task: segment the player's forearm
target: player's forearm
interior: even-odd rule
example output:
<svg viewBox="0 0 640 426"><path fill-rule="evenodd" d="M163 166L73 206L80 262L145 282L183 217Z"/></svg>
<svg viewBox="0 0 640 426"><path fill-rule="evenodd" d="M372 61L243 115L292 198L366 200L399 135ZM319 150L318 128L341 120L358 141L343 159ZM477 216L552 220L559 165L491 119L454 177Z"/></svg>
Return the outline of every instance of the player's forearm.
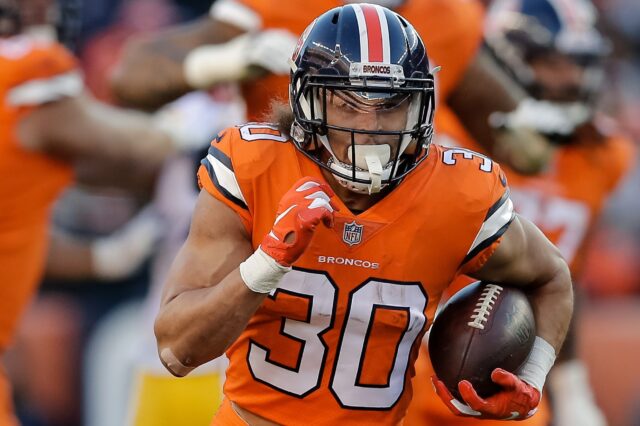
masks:
<svg viewBox="0 0 640 426"><path fill-rule="evenodd" d="M155 324L155 331L160 355L163 362L172 374L183 377L194 368L219 356L233 343L245 328L249 320L268 294L252 292L243 281L238 270L236 268L218 284L212 287L182 292L162 307ZM173 366L169 365L172 358L177 363Z"/></svg>
<svg viewBox="0 0 640 426"><path fill-rule="evenodd" d="M216 21L207 16L195 21L166 30L149 38L135 40L126 46L122 61L116 68L112 78L112 88L115 95L123 104L147 110L154 110L167 103L194 89L186 77L184 71L184 61L189 53L200 46L227 42L245 31L232 25Z"/></svg>
<svg viewBox="0 0 640 426"><path fill-rule="evenodd" d="M103 160L121 164L133 164L149 168L156 168L163 164L168 155L176 151L176 146L168 134L157 129L149 115L136 111L119 109L94 102L85 102L84 108L88 124L93 127L92 139L88 141L84 138L85 151L92 157L98 157Z"/></svg>
<svg viewBox="0 0 640 426"><path fill-rule="evenodd" d="M493 130L489 124L489 115L496 111L512 111L525 96L524 91L512 82L508 76L498 68L487 52L480 50L474 61L469 66L461 82L451 94L446 101L460 119L464 126L471 135L487 152L492 153L494 146L494 135Z"/></svg>
<svg viewBox="0 0 640 426"><path fill-rule="evenodd" d="M562 258L559 257L553 260L553 271L544 282L528 292L536 320L537 335L545 340L553 347L558 355L568 331L572 316L573 308L573 295L570 272L566 264Z"/></svg>
<svg viewBox="0 0 640 426"><path fill-rule="evenodd" d="M125 105L146 110L154 110L192 90L185 80L182 63L187 52L176 51L173 55L163 54L167 50L161 41L150 41L133 43L125 53L123 60L116 68L111 79L111 85L113 93L120 102Z"/></svg>

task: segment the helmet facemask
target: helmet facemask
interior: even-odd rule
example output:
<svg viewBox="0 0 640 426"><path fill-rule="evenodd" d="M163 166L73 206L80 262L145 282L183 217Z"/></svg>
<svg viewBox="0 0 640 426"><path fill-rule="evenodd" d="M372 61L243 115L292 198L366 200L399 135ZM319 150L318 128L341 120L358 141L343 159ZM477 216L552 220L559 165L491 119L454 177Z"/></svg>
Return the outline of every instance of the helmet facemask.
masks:
<svg viewBox="0 0 640 426"><path fill-rule="evenodd" d="M295 119L292 129L292 138L296 146L308 157L335 176L339 183L354 192L368 194L377 193L387 186L396 184L420 163L426 157L433 133L434 87L432 74L404 79L401 66L396 68L392 65L394 77L366 76L337 76L323 70L315 73L294 71L292 77L290 100ZM357 123L365 122L372 123L374 128L360 128L356 125L350 125L349 116ZM354 63L352 69L361 64ZM394 129L394 122L398 123Z"/></svg>

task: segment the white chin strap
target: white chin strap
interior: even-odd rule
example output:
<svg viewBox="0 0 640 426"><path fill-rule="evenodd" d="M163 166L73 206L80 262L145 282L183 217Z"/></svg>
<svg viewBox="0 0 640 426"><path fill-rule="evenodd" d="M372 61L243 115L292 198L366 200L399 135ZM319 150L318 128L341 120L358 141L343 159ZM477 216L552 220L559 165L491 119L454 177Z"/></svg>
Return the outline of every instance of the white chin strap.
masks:
<svg viewBox="0 0 640 426"><path fill-rule="evenodd" d="M330 159L329 164L332 169L341 174L351 176L353 173L352 168L355 163L356 170L355 177L360 180L370 181L370 183L355 182L351 180L335 175L337 181L346 188L357 193L370 194L380 192L386 185L382 185L382 181L389 179L391 173L392 165L389 161L391 154L391 147L387 144L379 145L355 145L355 162L354 160L351 148L348 149L348 157L352 164L346 164L341 162L334 156Z"/></svg>

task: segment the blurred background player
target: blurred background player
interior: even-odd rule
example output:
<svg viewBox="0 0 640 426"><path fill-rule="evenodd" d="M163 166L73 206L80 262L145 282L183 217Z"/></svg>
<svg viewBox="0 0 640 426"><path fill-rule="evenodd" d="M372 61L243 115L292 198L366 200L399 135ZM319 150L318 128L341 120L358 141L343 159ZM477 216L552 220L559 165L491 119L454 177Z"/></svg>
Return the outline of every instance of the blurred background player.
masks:
<svg viewBox="0 0 640 426"><path fill-rule="evenodd" d="M534 222L556 244L570 264L574 279L579 283L584 263L584 252L605 201L631 167L635 157L632 143L620 133L610 119L603 117L597 106L604 79L604 60L610 49L609 43L596 28L596 11L587 0L562 1L548 0L502 0L494 2L488 16L485 41L501 66L534 98L549 103L549 111L564 118L566 128L565 132L546 135L555 147L553 156L546 170L533 176L523 176L505 168L512 190L512 197L517 211ZM575 325L578 319L574 319L574 327L549 378L549 392L552 402L552 423L559 426L582 425L600 426L607 423L593 397L585 366L578 357ZM418 370L416 399L410 409L407 424L462 424L431 401L435 395L424 383L432 371L424 351ZM442 129L442 143L450 136L454 144L471 149L482 149L464 135ZM453 285L452 292L465 284L459 282ZM519 119L512 116L506 119ZM500 120L506 117L493 117Z"/></svg>
<svg viewBox="0 0 640 426"><path fill-rule="evenodd" d="M34 36L23 30L22 4L9 0L1 0L0 5L0 84L1 114L0 173L2 204L0 216L0 267L2 282L2 313L0 317L0 350L4 352L11 341L19 318L41 277L45 264L50 214L53 203L63 188L70 184L75 174L79 181L89 184L117 185L146 190L151 187L155 175L167 157L178 150L178 144L169 134L159 130L146 115L107 107L94 101L84 93L82 79L74 57L49 34L37 30ZM8 384L3 378L1 395L1 424L14 424Z"/></svg>
<svg viewBox="0 0 640 426"><path fill-rule="evenodd" d="M243 80L243 92L247 105L248 119L253 121L263 119L272 99L286 99L286 80L288 71L283 61L294 48L296 38L314 17L326 10L346 3L339 0L325 0L306 5L295 1L280 3L257 0L218 0L211 8L210 17L149 38L141 38L126 47L122 63L115 71L113 87L117 98L125 104L146 109L153 109L191 90L209 87L218 81ZM412 19L430 49L429 54L436 66L442 66L442 71L437 75L440 93L438 123L445 121L464 125L479 142L495 155L498 160L505 161L525 172L539 170L547 160L550 149L547 141L530 128L536 126L552 128L561 124L551 120L532 122L526 126L513 127L509 125L491 128L487 117L495 111L513 111L525 97L527 93L502 75L500 70L484 52L478 52L482 36L483 8L478 0L380 1ZM530 112L544 107L531 101L525 104Z"/></svg>

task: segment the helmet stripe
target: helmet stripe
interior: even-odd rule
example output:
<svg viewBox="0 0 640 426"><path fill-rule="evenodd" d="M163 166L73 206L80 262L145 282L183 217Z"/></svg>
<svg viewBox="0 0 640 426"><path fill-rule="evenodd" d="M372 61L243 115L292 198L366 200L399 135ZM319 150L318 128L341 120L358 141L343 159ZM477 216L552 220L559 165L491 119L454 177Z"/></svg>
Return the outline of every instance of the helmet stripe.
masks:
<svg viewBox="0 0 640 426"><path fill-rule="evenodd" d="M368 41L368 52L369 62L383 62L383 51L382 28L379 16L375 6L367 4L361 4L360 6L363 12L366 24L366 29Z"/></svg>
<svg viewBox="0 0 640 426"><path fill-rule="evenodd" d="M367 28L365 19L363 11L359 3L351 5L355 13L357 20L360 39L360 62L369 62L369 56L368 39Z"/></svg>
<svg viewBox="0 0 640 426"><path fill-rule="evenodd" d="M382 54L384 63L391 63L390 52L390 42L389 27L384 9L380 6L376 6L377 11L381 26L382 46Z"/></svg>

